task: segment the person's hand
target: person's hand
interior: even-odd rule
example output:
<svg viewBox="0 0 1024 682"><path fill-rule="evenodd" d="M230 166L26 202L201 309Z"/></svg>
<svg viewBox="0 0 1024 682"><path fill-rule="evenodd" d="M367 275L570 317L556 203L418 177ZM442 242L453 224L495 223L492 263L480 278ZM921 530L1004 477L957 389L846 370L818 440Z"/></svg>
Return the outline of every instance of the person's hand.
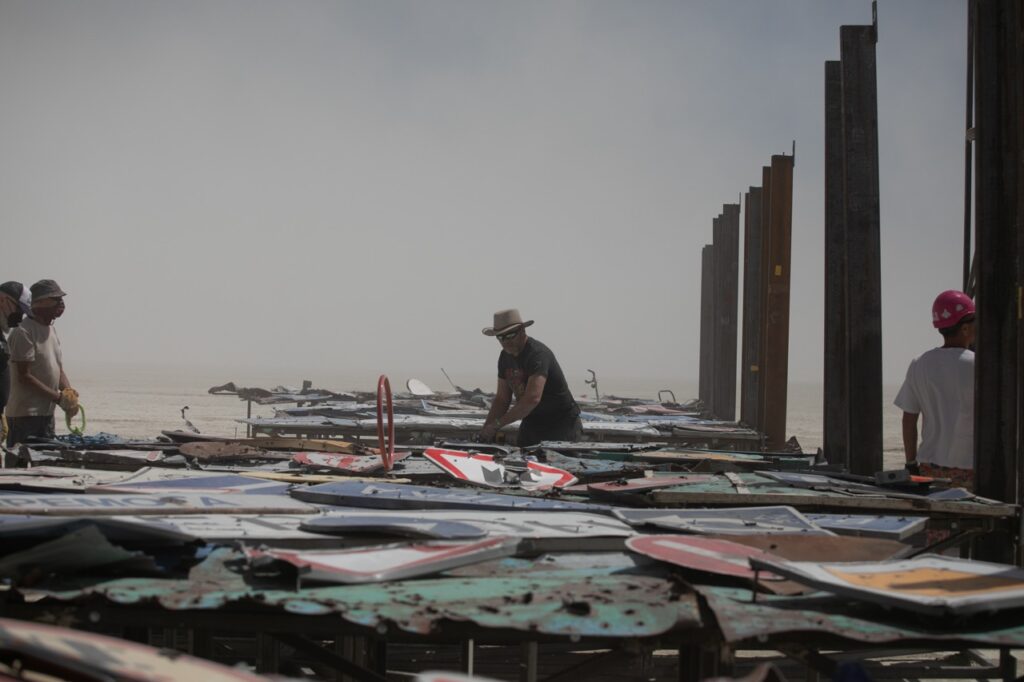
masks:
<svg viewBox="0 0 1024 682"><path fill-rule="evenodd" d="M485 424L480 432L478 437L481 442L492 442L498 429L497 422L490 422Z"/></svg>
<svg viewBox="0 0 1024 682"><path fill-rule="evenodd" d="M58 403L59 407L67 413L71 417L75 417L79 410L79 394L74 388L68 387L60 391L60 397Z"/></svg>

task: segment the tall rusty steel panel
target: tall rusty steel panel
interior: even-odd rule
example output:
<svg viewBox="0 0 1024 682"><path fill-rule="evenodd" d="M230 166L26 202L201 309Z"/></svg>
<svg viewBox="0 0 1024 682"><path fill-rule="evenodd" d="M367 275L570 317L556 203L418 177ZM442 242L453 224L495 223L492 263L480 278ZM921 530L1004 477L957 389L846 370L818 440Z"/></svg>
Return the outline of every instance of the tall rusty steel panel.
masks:
<svg viewBox="0 0 1024 682"><path fill-rule="evenodd" d="M716 235L716 273L719 283L719 292L717 314L716 350L718 363L716 370L716 416L720 419L730 421L736 420L738 324L739 230L740 204L724 204Z"/></svg>
<svg viewBox="0 0 1024 682"><path fill-rule="evenodd" d="M744 250L743 323L741 360L740 421L750 427L758 427L758 404L761 358L760 354L762 321L762 248L763 236L762 213L762 187L750 187L744 198L746 209L744 213Z"/></svg>
<svg viewBox="0 0 1024 682"><path fill-rule="evenodd" d="M770 210L768 225L768 250L767 291L765 311L763 372L764 392L764 431L769 448L778 448L784 445L787 413L790 291L793 161L792 156L772 155L771 167Z"/></svg>
<svg viewBox="0 0 1024 682"><path fill-rule="evenodd" d="M711 412L716 419L724 419L721 412L723 396L721 370L722 372L722 352L721 345L724 332L722 321L724 304L723 281L723 274L726 269L726 256L722 233L722 215L713 218L712 234L714 267L713 308L714 316L712 328L712 405Z"/></svg>
<svg viewBox="0 0 1024 682"><path fill-rule="evenodd" d="M975 101L976 148L975 225L977 267L977 326L975 380L975 462L978 494L1012 503L1018 501L1018 485L1021 474L1019 427L1022 380L1021 352L1022 298L1021 243L1024 239L1022 148L1024 143L1022 89L1024 70L1022 66L1022 12L1020 0L978 0L976 8L977 54ZM982 545L988 559L1008 560L1009 543L1005 541Z"/></svg>
<svg viewBox="0 0 1024 682"><path fill-rule="evenodd" d="M761 320L759 344L760 374L758 389L758 411L757 430L762 433L766 433L766 419L765 404L767 399L766 386L764 378L764 367L766 355L766 338L768 287L770 260L770 235L771 197L771 166L763 166L762 171L762 197L761 216L762 232L761 255L761 284L760 289L761 311Z"/></svg>
<svg viewBox="0 0 1024 682"><path fill-rule="evenodd" d="M825 248L824 295L823 447L824 455L830 465L845 469L849 469L849 434L850 406L848 376L848 335L846 300L846 241L843 200L842 83L841 63L837 61L825 61L825 175L824 244Z"/></svg>
<svg viewBox="0 0 1024 682"><path fill-rule="evenodd" d="M711 410L713 403L713 339L714 315L714 260L713 245L705 245L702 250L701 289L699 379L699 398L705 410Z"/></svg>
<svg viewBox="0 0 1024 682"><path fill-rule="evenodd" d="M882 352L878 136L876 69L876 28L869 26L842 26L840 31L842 86L843 157L844 161L844 223L847 239L848 374L850 410L849 434L850 472L869 476L883 468L882 419Z"/></svg>

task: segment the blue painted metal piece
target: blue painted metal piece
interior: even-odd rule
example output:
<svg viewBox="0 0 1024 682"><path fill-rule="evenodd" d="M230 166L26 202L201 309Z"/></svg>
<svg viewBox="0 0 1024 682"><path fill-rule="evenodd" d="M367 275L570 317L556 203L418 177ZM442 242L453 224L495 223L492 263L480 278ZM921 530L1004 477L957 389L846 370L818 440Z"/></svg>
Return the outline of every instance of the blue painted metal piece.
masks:
<svg viewBox="0 0 1024 682"><path fill-rule="evenodd" d="M924 530L928 522L928 517L841 514L807 513L806 517L819 526L841 535L882 538L896 540L902 540Z"/></svg>
<svg viewBox="0 0 1024 682"><path fill-rule="evenodd" d="M383 509L460 509L558 511L581 511L611 514L611 506L572 502L549 498L484 492L479 491L384 483L348 482L332 482L304 488L293 489L290 494L297 499L320 504Z"/></svg>

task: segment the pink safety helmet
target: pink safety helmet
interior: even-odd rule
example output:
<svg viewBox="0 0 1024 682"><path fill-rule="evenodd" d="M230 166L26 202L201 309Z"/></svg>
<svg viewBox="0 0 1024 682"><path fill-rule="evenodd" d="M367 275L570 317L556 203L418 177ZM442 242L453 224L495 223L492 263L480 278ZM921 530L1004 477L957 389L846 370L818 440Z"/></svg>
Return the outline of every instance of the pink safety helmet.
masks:
<svg viewBox="0 0 1024 682"><path fill-rule="evenodd" d="M933 326L938 329L948 328L957 325L965 316L975 314L975 306L973 300L966 294L957 290L948 290L939 294L934 301L932 310Z"/></svg>

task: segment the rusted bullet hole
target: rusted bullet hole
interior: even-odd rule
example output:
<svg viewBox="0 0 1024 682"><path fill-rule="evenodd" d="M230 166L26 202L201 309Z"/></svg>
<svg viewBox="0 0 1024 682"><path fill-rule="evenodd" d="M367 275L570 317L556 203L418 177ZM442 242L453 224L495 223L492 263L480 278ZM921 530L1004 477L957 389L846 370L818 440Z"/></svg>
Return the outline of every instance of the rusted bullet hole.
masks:
<svg viewBox="0 0 1024 682"><path fill-rule="evenodd" d="M574 615L583 616L589 615L592 610L590 604L587 602L574 601L572 602L563 602L563 608L570 613Z"/></svg>

